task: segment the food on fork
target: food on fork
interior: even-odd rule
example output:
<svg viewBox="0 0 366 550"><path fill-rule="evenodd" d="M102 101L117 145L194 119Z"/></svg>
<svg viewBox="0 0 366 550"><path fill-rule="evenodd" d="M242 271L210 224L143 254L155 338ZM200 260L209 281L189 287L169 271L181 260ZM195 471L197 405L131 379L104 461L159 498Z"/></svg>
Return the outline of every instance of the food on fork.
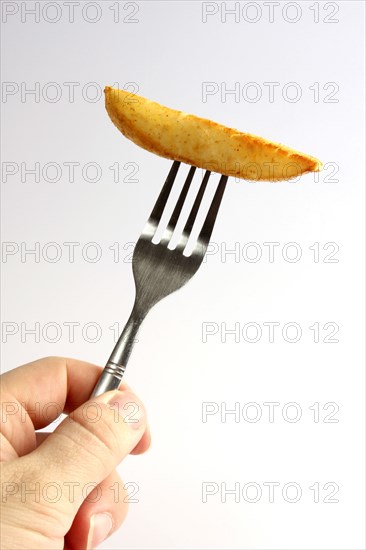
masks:
<svg viewBox="0 0 366 550"><path fill-rule="evenodd" d="M309 172L321 171L322 163L315 158L293 150L283 145L234 129L226 127L213 121L180 111L171 109L155 102L127 91L106 87L105 91L106 109L111 119L118 129L130 140L149 151L166 158L179 161L212 171L249 180L264 181L274 181L287 180Z"/></svg>

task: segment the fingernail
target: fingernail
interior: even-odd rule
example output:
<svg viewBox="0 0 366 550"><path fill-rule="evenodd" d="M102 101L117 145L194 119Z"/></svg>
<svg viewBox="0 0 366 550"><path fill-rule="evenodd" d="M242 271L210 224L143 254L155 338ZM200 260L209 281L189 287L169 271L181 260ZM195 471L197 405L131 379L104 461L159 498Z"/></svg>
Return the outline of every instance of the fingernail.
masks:
<svg viewBox="0 0 366 550"><path fill-rule="evenodd" d="M87 550L93 549L103 542L108 536L111 532L113 528L113 520L111 514L107 513L98 513L91 516L90 521L90 525L87 543Z"/></svg>
<svg viewBox="0 0 366 550"><path fill-rule="evenodd" d="M118 418L122 417L124 422L130 427L135 430L139 430L145 424L144 420L145 414L144 407L132 392L124 390L119 392L118 390L109 398L108 403L111 409L115 410L118 414Z"/></svg>

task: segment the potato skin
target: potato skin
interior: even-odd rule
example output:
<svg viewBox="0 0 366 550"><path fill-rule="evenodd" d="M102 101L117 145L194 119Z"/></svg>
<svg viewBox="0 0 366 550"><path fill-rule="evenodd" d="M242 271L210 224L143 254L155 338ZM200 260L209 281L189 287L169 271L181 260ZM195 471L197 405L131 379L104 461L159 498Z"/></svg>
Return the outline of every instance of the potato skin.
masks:
<svg viewBox="0 0 366 550"><path fill-rule="evenodd" d="M319 171L322 165L316 158L300 153L285 146L235 129L226 127L215 122L163 106L141 96L122 90L106 87L105 92L106 109L112 121L124 135L138 145L156 154L169 159L176 160L202 168L227 175L255 181L273 181L288 180L305 173Z"/></svg>

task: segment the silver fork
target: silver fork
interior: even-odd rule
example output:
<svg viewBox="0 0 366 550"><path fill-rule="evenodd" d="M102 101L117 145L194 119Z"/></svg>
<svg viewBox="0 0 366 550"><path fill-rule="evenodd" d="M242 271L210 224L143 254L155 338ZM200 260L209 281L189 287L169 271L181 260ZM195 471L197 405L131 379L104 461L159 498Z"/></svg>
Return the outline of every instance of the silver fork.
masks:
<svg viewBox="0 0 366 550"><path fill-rule="evenodd" d="M174 249L167 248L179 218L195 172L196 167L191 166L177 202L160 242L156 245L152 241L162 216L181 162L174 161L161 192L141 235L135 246L132 262L136 291L135 301L131 314L121 335L93 391L92 396L96 396L110 390L118 389L131 353L138 330L143 320L152 307L162 299L183 286L195 274L202 262L206 252L223 195L228 177L221 177L204 222L192 252L189 256L183 254L192 230L201 203L204 195L211 172L206 171L193 205L177 245Z"/></svg>

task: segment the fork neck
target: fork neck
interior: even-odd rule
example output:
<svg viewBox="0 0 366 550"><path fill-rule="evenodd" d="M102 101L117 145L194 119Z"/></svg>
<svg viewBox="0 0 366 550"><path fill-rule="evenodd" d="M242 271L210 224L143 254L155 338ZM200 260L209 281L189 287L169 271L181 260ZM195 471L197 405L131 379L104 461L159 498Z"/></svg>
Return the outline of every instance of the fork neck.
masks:
<svg viewBox="0 0 366 550"><path fill-rule="evenodd" d="M115 364L125 368L127 364L133 348L139 328L147 313L146 311L142 312L140 308L137 307L136 300L130 316L116 344L108 361Z"/></svg>

